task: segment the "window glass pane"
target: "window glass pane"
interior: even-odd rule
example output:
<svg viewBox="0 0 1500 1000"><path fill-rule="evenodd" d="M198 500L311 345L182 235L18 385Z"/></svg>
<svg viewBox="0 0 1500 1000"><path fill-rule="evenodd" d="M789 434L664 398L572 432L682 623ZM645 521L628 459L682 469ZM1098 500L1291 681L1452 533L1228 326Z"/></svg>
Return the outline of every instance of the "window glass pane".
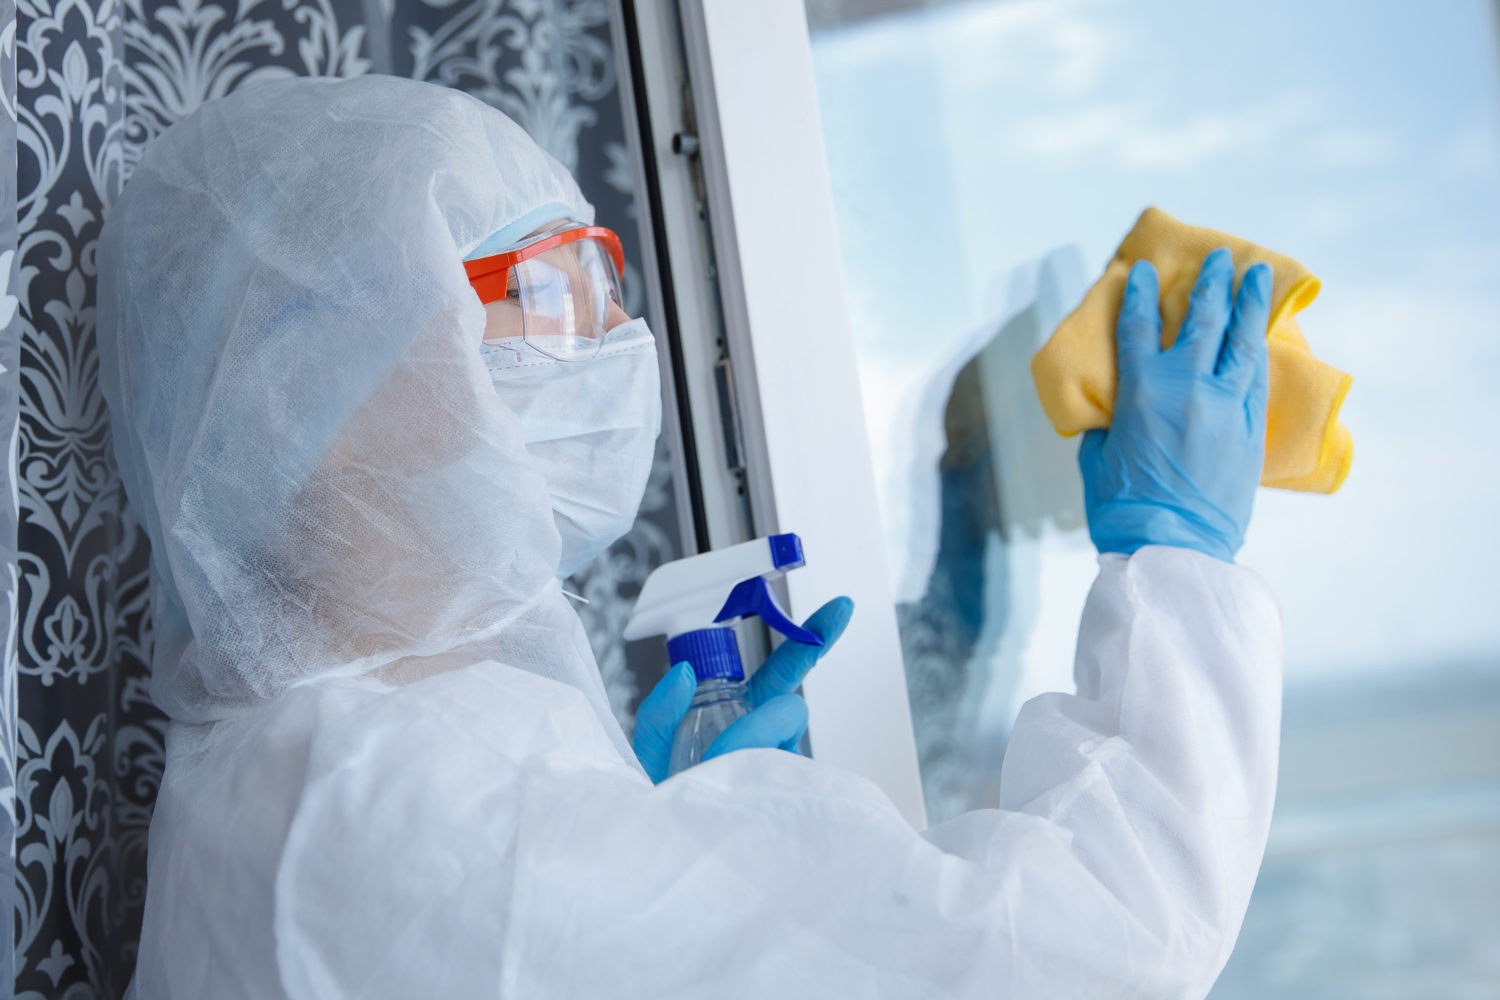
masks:
<svg viewBox="0 0 1500 1000"><path fill-rule="evenodd" d="M1344 413L1358 452L1348 483L1334 498L1262 490L1242 562L1266 575L1284 607L1287 685L1281 786L1269 853L1239 948L1213 996L1399 996L1493 990L1500 925L1500 620L1490 579L1500 548L1490 524L1500 497L1500 452L1490 440L1493 386L1500 369L1500 85L1494 5L1475 0L1434 5L1269 1L1249 9L1188 2L807 2L853 322L931 818L992 802L999 755L1019 704L1040 691L1069 688L1076 621L1096 564L1081 518L1074 444L1053 436L1035 402L1026 361L1093 280L1143 206L1155 204L1185 221L1231 232L1299 259L1323 279L1323 293L1301 320L1316 355L1356 376Z"/></svg>

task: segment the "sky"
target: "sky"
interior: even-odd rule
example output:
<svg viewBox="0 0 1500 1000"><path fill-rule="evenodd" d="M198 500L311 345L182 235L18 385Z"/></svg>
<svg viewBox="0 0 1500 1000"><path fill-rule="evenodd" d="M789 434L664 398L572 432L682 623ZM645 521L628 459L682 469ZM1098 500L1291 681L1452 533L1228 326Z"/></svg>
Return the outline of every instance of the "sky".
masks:
<svg viewBox="0 0 1500 1000"><path fill-rule="evenodd" d="M1356 378L1343 415L1357 446L1351 478L1333 498L1262 490L1241 562L1260 571L1278 594L1285 618L1289 683L1375 670L1408 671L1478 663L1500 669L1500 626L1493 567L1500 563L1500 453L1492 418L1500 371L1500 40L1490 3L1474 0L1430 4L1269 0L1236 15L1226 5L1152 0L985 0L923 8L814 35L814 60L850 300L896 586L907 591L930 570L936 453L920 444L940 434L941 408L914 402L1017 307L1016 269L1060 251L1082 261L1076 295L1094 279L1143 206L1156 204L1184 221L1228 231L1297 258L1323 280L1323 294L1300 318L1315 354ZM1040 605L1027 662L1036 665L1015 700L1065 682L1079 608L1095 567L1086 539L1077 531L1041 538L1026 560Z"/></svg>

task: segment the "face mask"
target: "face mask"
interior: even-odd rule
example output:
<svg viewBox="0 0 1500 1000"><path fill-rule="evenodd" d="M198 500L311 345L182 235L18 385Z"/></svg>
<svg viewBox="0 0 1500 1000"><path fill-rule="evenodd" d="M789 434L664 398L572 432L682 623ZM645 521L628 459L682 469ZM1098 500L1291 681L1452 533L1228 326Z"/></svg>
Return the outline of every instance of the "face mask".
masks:
<svg viewBox="0 0 1500 1000"><path fill-rule="evenodd" d="M589 362L565 363L535 353L518 340L512 345L483 345L482 352L497 394L520 421L526 448L545 478L562 547L558 576L566 578L593 559L631 528L643 495L660 427L661 401L655 341L642 318L618 326L607 334L597 356Z"/></svg>

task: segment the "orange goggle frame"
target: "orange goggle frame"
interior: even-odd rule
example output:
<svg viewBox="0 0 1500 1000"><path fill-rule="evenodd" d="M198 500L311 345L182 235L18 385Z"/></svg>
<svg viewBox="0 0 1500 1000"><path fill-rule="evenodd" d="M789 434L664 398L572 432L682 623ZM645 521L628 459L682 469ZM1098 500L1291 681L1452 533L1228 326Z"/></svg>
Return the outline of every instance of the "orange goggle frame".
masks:
<svg viewBox="0 0 1500 1000"><path fill-rule="evenodd" d="M624 280L624 257L622 245L618 235L608 228L597 226L578 226L555 233L544 235L511 251L463 262L471 284L484 305L507 297L510 271L516 264L562 245L588 239L596 240L601 243L614 263L619 277Z"/></svg>

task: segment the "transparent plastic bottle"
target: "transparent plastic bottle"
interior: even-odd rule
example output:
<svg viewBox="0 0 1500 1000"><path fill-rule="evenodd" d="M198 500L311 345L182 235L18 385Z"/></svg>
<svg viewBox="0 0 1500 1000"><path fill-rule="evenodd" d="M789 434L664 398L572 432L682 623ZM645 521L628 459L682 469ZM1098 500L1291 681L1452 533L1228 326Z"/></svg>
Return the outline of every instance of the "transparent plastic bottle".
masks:
<svg viewBox="0 0 1500 1000"><path fill-rule="evenodd" d="M747 686L742 674L739 678L729 677L712 677L700 680L694 697L687 713L679 724L675 734L669 764L669 775L698 764L715 740L731 723L751 711L746 695Z"/></svg>

